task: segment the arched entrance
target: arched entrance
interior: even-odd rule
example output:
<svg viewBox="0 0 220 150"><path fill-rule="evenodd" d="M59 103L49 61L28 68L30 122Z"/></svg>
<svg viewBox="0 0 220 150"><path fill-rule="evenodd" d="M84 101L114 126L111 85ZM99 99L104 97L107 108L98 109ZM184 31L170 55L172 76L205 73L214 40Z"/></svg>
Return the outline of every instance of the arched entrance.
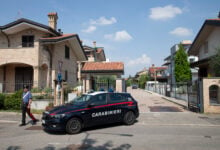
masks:
<svg viewBox="0 0 220 150"><path fill-rule="evenodd" d="M33 67L30 65L19 63L7 63L9 64L5 64L1 66L0 67L0 84L2 87L2 91L0 92L13 92L22 89L24 85L28 85L31 89L33 85Z"/></svg>

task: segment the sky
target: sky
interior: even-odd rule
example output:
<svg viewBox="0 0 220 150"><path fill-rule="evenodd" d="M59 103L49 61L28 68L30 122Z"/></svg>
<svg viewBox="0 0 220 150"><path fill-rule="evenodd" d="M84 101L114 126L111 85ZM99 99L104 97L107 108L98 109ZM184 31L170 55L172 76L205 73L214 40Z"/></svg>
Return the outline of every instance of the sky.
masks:
<svg viewBox="0 0 220 150"><path fill-rule="evenodd" d="M106 56L111 61L120 61L124 62L125 68L125 73L124 77L133 76L139 71L152 65L161 66L164 62L164 58L170 54L170 48L175 44L177 44L184 40L189 40L193 41L199 30L206 19L217 18L220 8L220 0L6 0L1 0L0 9L0 26L1 26L20 18L26 18L43 24L48 25L48 21L47 14L50 12L58 12L58 27L65 33L74 33L78 34L84 45L93 46L93 41L96 41L98 47L104 47Z"/></svg>

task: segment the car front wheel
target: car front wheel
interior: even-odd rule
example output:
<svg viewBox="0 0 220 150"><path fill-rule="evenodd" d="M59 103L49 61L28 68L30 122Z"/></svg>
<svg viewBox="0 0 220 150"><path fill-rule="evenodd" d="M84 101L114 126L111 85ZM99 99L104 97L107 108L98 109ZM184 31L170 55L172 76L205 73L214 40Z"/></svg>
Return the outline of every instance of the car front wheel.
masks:
<svg viewBox="0 0 220 150"><path fill-rule="evenodd" d="M126 125L130 125L134 124L134 123L136 119L135 115L132 111L128 111L124 116L124 122Z"/></svg>
<svg viewBox="0 0 220 150"><path fill-rule="evenodd" d="M75 134L80 132L82 128L82 124L80 119L76 118L73 118L69 120L66 125L66 132L70 134Z"/></svg>

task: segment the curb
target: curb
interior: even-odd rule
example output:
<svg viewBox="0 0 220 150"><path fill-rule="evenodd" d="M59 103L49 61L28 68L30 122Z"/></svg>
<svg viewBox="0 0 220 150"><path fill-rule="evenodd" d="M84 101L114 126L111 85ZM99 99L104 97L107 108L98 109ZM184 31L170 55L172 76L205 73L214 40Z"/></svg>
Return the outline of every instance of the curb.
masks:
<svg viewBox="0 0 220 150"><path fill-rule="evenodd" d="M146 90L143 90L146 92L150 94L152 94L154 93Z"/></svg>
<svg viewBox="0 0 220 150"><path fill-rule="evenodd" d="M184 108L184 109L188 109L187 106L184 105L171 100L169 98L161 96L163 97L160 98L164 98L163 99L178 105Z"/></svg>
<svg viewBox="0 0 220 150"><path fill-rule="evenodd" d="M173 103L178 105L184 108L184 109L188 109L188 107L187 106L176 102L167 97L163 96L159 95L161 94L155 93L147 90L143 90L148 93L157 95L164 99L165 100L166 100Z"/></svg>
<svg viewBox="0 0 220 150"><path fill-rule="evenodd" d="M21 115L21 112L0 112L0 114L2 114L5 115L3 114L8 115ZM37 116L41 116L42 114L31 113Z"/></svg>

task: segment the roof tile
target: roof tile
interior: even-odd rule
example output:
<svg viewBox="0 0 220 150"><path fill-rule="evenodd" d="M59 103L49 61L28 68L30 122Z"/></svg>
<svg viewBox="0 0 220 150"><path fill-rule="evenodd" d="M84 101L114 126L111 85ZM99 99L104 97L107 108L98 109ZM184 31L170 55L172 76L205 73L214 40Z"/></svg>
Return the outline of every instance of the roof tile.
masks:
<svg viewBox="0 0 220 150"><path fill-rule="evenodd" d="M102 71L102 70L106 71L121 70L123 71L124 69L124 64L121 62L86 62L83 67L82 70L83 71Z"/></svg>

